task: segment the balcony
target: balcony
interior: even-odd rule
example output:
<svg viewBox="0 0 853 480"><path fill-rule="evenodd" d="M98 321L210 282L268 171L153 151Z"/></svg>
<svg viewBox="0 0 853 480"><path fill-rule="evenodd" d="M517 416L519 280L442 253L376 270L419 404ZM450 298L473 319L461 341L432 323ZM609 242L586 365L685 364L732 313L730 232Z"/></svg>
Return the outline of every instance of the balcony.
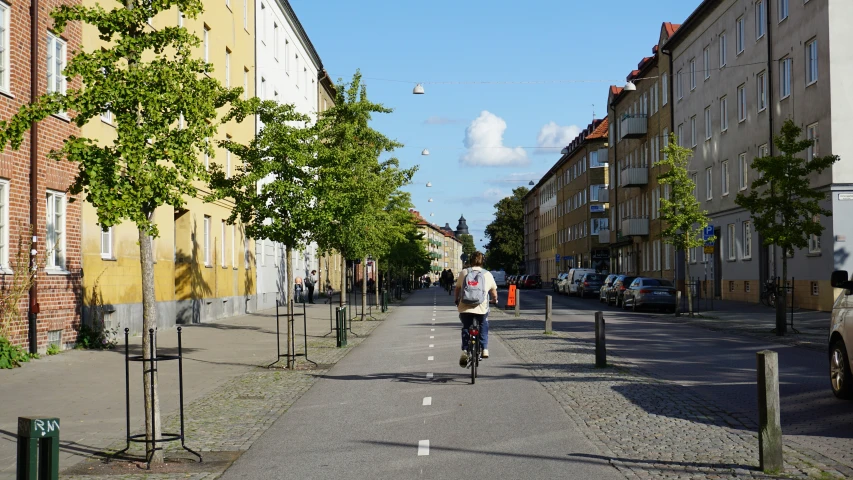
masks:
<svg viewBox="0 0 853 480"><path fill-rule="evenodd" d="M626 218L621 221L621 235L626 237L633 236L649 236L649 220L647 217L639 218Z"/></svg>
<svg viewBox="0 0 853 480"><path fill-rule="evenodd" d="M626 115L622 117L620 125L620 139L642 138L647 134L648 120L647 115L641 114L636 114L632 115Z"/></svg>
<svg viewBox="0 0 853 480"><path fill-rule="evenodd" d="M601 229L603 230L599 230L598 236L598 240L600 244L610 244L610 230L608 229Z"/></svg>
<svg viewBox="0 0 853 480"><path fill-rule="evenodd" d="M609 203L609 189L607 188L599 188L598 193L598 202L605 203Z"/></svg>
<svg viewBox="0 0 853 480"><path fill-rule="evenodd" d="M620 185L624 187L632 187L648 185L649 181L649 170L647 166L641 166L639 167L632 167L624 168L620 173Z"/></svg>

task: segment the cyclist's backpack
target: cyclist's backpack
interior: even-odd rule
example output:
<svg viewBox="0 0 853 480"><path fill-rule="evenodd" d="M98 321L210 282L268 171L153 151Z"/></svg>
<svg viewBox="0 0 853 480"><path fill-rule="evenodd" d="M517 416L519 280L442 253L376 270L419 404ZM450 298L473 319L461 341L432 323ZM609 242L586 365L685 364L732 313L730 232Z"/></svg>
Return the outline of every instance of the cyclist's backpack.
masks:
<svg viewBox="0 0 853 480"><path fill-rule="evenodd" d="M475 270L471 269L465 276L463 285L461 303L468 305L481 305L486 299L486 292L485 277L482 270Z"/></svg>

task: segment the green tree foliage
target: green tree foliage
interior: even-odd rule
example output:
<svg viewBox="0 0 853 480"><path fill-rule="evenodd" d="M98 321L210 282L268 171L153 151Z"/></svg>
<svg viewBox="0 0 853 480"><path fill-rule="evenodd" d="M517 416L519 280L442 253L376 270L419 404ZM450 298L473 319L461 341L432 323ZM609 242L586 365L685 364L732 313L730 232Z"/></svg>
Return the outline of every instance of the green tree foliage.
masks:
<svg viewBox="0 0 853 480"><path fill-rule="evenodd" d="M150 28L147 20L176 7L193 19L204 10L201 0L127 0L110 11L100 6L62 5L53 11L54 31L60 35L71 21L94 25L107 48L74 52L63 73L68 77L80 79L82 88L69 88L66 93L47 93L32 104L23 106L11 120L0 122L0 145L19 148L24 134L31 124L58 112L70 112L73 123L80 127L108 111L113 115L117 135L111 144L105 144L102 139L73 136L65 140L62 148L50 155L57 160L64 159L79 164L79 171L70 189L71 194L83 194L96 209L100 226L106 228L128 220L138 227L142 273L143 329L155 328L157 324L151 239L159 235L151 214L161 205L169 205L177 209L183 207L185 198L196 195L195 181L206 177L204 166L198 159L201 153L213 154L208 138L214 135L219 124L218 109L239 100L241 89L227 89L207 74L212 66L193 56L193 50L200 45L199 39L182 27ZM150 399L148 382L156 382L156 374L145 374L146 435L159 437L159 410L156 392ZM148 335L143 335L143 353L149 356ZM162 462L162 451L156 451L152 461ZM149 420L155 412L153 425Z"/></svg>
<svg viewBox="0 0 853 480"><path fill-rule="evenodd" d="M811 139L800 140L802 130L790 119L784 122L779 136L774 138L774 143L781 154L754 159L752 166L758 173L758 178L752 181L749 194L739 193L736 198L736 203L750 212L756 229L766 245L777 245L783 253L807 247L810 235L820 236L824 229L820 222L820 216L831 216L832 212L822 207L820 203L826 199L826 193L812 188L811 183L813 175L821 172L839 160L837 155L815 156L810 160L800 154L815 144ZM782 254L782 283L787 281L787 255Z"/></svg>
<svg viewBox="0 0 853 480"><path fill-rule="evenodd" d="M503 269L509 274L519 273L519 267L523 260L524 234L524 209L523 198L530 191L525 187L514 188L512 195L501 200L495 204L495 219L486 227L485 234L489 241L485 248L488 252L487 259L487 266L491 269Z"/></svg>
<svg viewBox="0 0 853 480"><path fill-rule="evenodd" d="M463 234L458 237L462 244L462 249L463 253L469 256L475 252L476 250L474 239L472 235Z"/></svg>
<svg viewBox="0 0 853 480"><path fill-rule="evenodd" d="M690 177L688 165L692 150L679 146L676 141L676 136L672 134L666 147L662 150L663 156L655 165L663 167L664 172L657 177L659 184L669 186L670 196L661 198L660 217L666 227L659 235L665 243L673 245L676 250L684 252L685 279L689 279L689 249L704 246L702 232L709 222L706 211L702 210L695 195L696 186ZM689 311L692 317L692 294L691 289L687 287L686 292Z"/></svg>

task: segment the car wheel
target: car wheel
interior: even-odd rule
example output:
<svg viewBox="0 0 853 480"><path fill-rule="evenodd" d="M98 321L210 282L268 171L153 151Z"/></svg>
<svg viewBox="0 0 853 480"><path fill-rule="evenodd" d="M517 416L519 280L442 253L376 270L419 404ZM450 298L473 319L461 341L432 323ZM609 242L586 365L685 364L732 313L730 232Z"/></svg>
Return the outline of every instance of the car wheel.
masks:
<svg viewBox="0 0 853 480"><path fill-rule="evenodd" d="M846 347L843 341L839 339L834 342L830 350L830 368L831 384L834 395L839 398L846 399L853 397L853 391L850 390L853 388L853 382L851 379L850 364L847 356Z"/></svg>

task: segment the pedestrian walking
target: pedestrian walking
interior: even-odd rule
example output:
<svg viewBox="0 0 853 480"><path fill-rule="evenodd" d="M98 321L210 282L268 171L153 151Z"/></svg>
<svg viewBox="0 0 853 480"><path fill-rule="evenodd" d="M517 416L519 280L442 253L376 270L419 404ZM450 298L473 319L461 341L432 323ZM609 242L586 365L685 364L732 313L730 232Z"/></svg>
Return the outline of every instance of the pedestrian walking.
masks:
<svg viewBox="0 0 853 480"><path fill-rule="evenodd" d="M303 279L297 276L294 280L294 292L295 302L298 303L304 302L303 291Z"/></svg>
<svg viewBox="0 0 853 480"><path fill-rule="evenodd" d="M309 276L306 277L305 285L308 290L308 304L314 304L314 292L315 286L317 282L317 274L316 270L312 270Z"/></svg>

